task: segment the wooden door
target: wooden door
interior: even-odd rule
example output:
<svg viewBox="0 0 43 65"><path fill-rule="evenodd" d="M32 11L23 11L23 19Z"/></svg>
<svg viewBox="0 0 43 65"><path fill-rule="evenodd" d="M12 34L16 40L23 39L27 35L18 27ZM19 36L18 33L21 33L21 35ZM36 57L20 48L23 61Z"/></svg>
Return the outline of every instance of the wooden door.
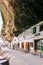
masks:
<svg viewBox="0 0 43 65"><path fill-rule="evenodd" d="M26 49L29 50L29 44L30 43L26 42Z"/></svg>
<svg viewBox="0 0 43 65"><path fill-rule="evenodd" d="M24 50L24 42L22 42L22 47Z"/></svg>
<svg viewBox="0 0 43 65"><path fill-rule="evenodd" d="M19 44L18 42L18 46L19 48Z"/></svg>

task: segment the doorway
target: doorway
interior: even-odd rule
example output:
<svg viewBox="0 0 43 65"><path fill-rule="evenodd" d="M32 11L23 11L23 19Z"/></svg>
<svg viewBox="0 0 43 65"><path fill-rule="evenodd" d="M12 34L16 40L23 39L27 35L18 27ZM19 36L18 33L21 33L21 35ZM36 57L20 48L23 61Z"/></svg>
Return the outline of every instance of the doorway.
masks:
<svg viewBox="0 0 43 65"><path fill-rule="evenodd" d="M22 47L24 50L24 43L23 41L21 45Z"/></svg>
<svg viewBox="0 0 43 65"><path fill-rule="evenodd" d="M29 42L26 42L26 48L29 52Z"/></svg>

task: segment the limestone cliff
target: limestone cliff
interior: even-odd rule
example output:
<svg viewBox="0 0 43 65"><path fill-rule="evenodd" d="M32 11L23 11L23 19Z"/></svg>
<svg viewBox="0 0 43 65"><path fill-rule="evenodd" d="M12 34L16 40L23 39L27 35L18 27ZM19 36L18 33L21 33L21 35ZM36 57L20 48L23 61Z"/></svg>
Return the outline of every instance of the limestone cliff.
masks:
<svg viewBox="0 0 43 65"><path fill-rule="evenodd" d="M0 0L0 6L2 10L2 12L4 19L3 23L2 36L3 38L8 41L11 42L11 41L14 36L13 31L16 31L17 30L14 24L14 19L15 15L13 10L12 7L9 2L11 1L9 0Z"/></svg>

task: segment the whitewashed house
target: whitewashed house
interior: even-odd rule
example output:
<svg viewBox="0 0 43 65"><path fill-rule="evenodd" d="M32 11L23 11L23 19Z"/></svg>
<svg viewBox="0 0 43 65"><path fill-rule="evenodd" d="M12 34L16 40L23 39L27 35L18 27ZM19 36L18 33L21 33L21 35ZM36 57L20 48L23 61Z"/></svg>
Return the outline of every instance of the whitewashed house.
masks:
<svg viewBox="0 0 43 65"><path fill-rule="evenodd" d="M39 52L40 48L40 44L41 45L43 46L43 21L41 21L41 22L31 27L23 32L24 33L19 34L18 38L19 42L19 48L21 48L25 50L27 49L29 51L34 51Z"/></svg>
<svg viewBox="0 0 43 65"><path fill-rule="evenodd" d="M11 48L12 48L16 45L18 44L18 37L14 37L11 43Z"/></svg>

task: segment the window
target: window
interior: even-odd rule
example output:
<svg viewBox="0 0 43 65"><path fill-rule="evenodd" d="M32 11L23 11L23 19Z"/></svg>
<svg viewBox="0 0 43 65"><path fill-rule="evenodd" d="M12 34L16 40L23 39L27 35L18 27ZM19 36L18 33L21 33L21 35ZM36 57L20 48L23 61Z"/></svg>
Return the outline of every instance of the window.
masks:
<svg viewBox="0 0 43 65"><path fill-rule="evenodd" d="M40 31L43 31L43 24L41 25L40 26Z"/></svg>
<svg viewBox="0 0 43 65"><path fill-rule="evenodd" d="M33 30L33 34L36 33L36 27L34 27Z"/></svg>
<svg viewBox="0 0 43 65"><path fill-rule="evenodd" d="M36 40L35 43L35 50L42 50L43 52L43 42L40 40Z"/></svg>

